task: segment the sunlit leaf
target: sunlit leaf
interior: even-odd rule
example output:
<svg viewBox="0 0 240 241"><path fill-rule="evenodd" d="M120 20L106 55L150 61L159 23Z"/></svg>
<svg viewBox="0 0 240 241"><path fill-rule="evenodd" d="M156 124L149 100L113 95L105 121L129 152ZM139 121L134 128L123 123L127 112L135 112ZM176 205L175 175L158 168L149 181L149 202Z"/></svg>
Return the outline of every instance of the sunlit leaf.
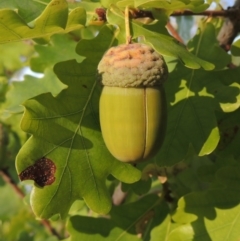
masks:
<svg viewBox="0 0 240 241"><path fill-rule="evenodd" d="M7 101L5 105L4 106L7 112L19 112L23 111L23 105L22 107L23 102L27 100L40 94L46 93L50 93L54 96L56 96L64 89L68 87L61 82L60 82L56 75L54 74L52 70L48 68L48 69L45 70L44 77L40 78L41 79L28 75L26 75L24 81L20 82L16 81L17 82L12 82L11 87L7 94Z"/></svg>
<svg viewBox="0 0 240 241"><path fill-rule="evenodd" d="M89 40L81 40L77 48L77 52L86 58L82 63L78 64L75 60L58 63L55 67L55 71L60 80L69 87L64 90L55 98L50 94L43 94L25 102L24 105L26 109L24 115L21 125L23 130L33 135L22 148L19 153L17 159L17 168L19 173L26 169L42 157L46 157L56 164L55 182L51 185L40 188L35 184L31 196L31 202L33 210L38 217L44 218L48 218L58 213L64 217L75 200L83 198L90 208L99 213L106 213L110 211L111 207L111 199L105 183L107 176L111 174L118 179L124 182L130 183L135 182L141 177L140 172L131 165L119 162L110 155L103 142L100 131L98 116L98 104L101 87L96 81L96 70L98 63L106 49L114 43L114 33L105 27L95 39Z"/></svg>
<svg viewBox="0 0 240 241"><path fill-rule="evenodd" d="M230 112L234 111L238 109L240 105L240 81L238 77L238 76L240 72L240 67L233 69L228 69L220 71L210 73L210 74L202 77L203 81L207 87L208 92L214 95L219 102L222 110L225 112Z"/></svg>
<svg viewBox="0 0 240 241"><path fill-rule="evenodd" d="M27 22L29 22L33 20L40 15L42 11L43 11L47 4L50 0L44 0L40 2L36 1L26 0L17 1L13 0L1 0L0 3L0 8L5 8L18 9L18 14Z"/></svg>
<svg viewBox="0 0 240 241"><path fill-rule="evenodd" d="M158 1L160 0L135 0L135 7L155 8L159 8L169 10L180 10L187 9L191 10L195 12L200 12L205 10L210 6L204 2L206 1L200 0L176 0L172 0L168 1L162 0Z"/></svg>
<svg viewBox="0 0 240 241"><path fill-rule="evenodd" d="M6 9L0 10L0 17L1 15L0 24L0 43L23 40L21 39L37 38L49 36L55 33L62 33L71 31L75 29L79 29L83 27L85 23L86 19L86 14L84 8L77 8L71 11L68 17L68 6L65 0L52 0L45 9L39 17L38 17L30 27L14 10Z"/></svg>
<svg viewBox="0 0 240 241"><path fill-rule="evenodd" d="M190 193L179 200L178 204L178 208L174 216L174 221L182 223L187 223L192 222L191 225L182 225L172 232L169 240L175 240L174 238L181 236L185 238L195 237L200 240L202 239L215 241L220 240L236 240L240 238L240 233L238 228L240 221L239 215L240 213L240 208L239 204L240 196L238 195L239 191L239 179L240 167L239 166L227 166L220 169L216 172L216 177L219 183L222 184L222 188L210 189L204 192Z"/></svg>
<svg viewBox="0 0 240 241"><path fill-rule="evenodd" d="M113 4L117 4L115 3L120 2L118 1L114 0L116 1L112 0L101 0L101 3L103 7L108 8ZM130 5L130 1L128 1L129 3Z"/></svg>
<svg viewBox="0 0 240 241"><path fill-rule="evenodd" d="M93 22L91 21L97 20L98 16L96 12L96 9L99 8L103 8L102 3L101 5L100 1L80 1L78 2L76 1L72 3L68 1L69 9L76 9L74 8L79 7L85 9L85 10L87 14L87 18L86 25L90 24Z"/></svg>
<svg viewBox="0 0 240 241"><path fill-rule="evenodd" d="M49 67L53 67L56 63L67 60L76 59L78 63L79 62L80 62L85 58L76 54L75 50L77 43L70 38L70 36L64 35L54 35L51 37L51 41L48 46L36 45L35 48L38 54L38 57L35 57L31 59L31 69L36 72L44 72L45 68Z"/></svg>
<svg viewBox="0 0 240 241"><path fill-rule="evenodd" d="M169 103L168 110L168 123L165 141L158 156L155 158L160 165L171 165L180 161L186 156L190 145L192 145L198 155L202 156L212 153L217 146L220 138L215 112L220 108L225 112L230 112L239 108L240 102L240 87L239 82L240 67L233 70L225 69L218 71L211 72L202 70L190 70L178 65L170 74L169 80L165 83L166 95ZM188 46L199 46L195 49L191 48L195 55L202 57L205 52L206 60L215 64L219 68L223 68L229 62L229 58L228 54L224 53L221 48L213 44L207 51L212 52L209 56L204 49L210 38L214 44L214 39L213 35L209 33L209 30L214 31L213 24L207 24L203 31L197 34Z"/></svg>
<svg viewBox="0 0 240 241"><path fill-rule="evenodd" d="M25 64L24 62L32 55L34 50L32 46L30 44L22 42L17 42L19 43L13 43L1 44L0 47L0 73L3 74L5 70L6 71L15 71L21 68Z"/></svg>
<svg viewBox="0 0 240 241"><path fill-rule="evenodd" d="M219 139L217 124L214 112L217 107L216 103L212 96L201 86L201 77L199 71L184 69L179 66L181 68L176 68L174 72L172 72L168 81L165 86L166 88L166 92L169 104L168 109L168 122L167 131L164 143L159 154L156 158L159 164L169 166L182 160L186 156L190 143L199 155L205 155L211 153L217 146Z"/></svg>
<svg viewBox="0 0 240 241"><path fill-rule="evenodd" d="M65 241L106 241L118 240L129 241L240 241L240 196L239 192L240 172L239 158L240 154L240 94L239 39L234 41L228 53L219 46L217 36L225 18L204 18L200 21L177 21L176 31L185 40L186 46L176 41L169 33L166 27L171 13L178 11L182 13L186 10L197 12L205 11L212 2L220 9L219 1L207 0L115 0L84 0L80 1L64 0L0 0L0 44L0 69L0 230L0 241L55 241L59 239L53 236L51 226L48 232L39 219L51 219L50 223ZM164 85L168 105L167 118L168 122L165 139L159 153L151 160L133 165L117 161L108 151L103 141L99 123L98 111L99 99L102 87L97 80L97 66L104 52L112 46L118 45L126 42L126 30L124 10L127 5L131 12L140 10L139 15L130 14L130 32L133 42L142 42L151 46L164 56L169 70L169 79ZM13 82L18 74L28 68L29 64L33 71L43 73L44 77L39 78L26 75L23 82ZM24 201L17 196L21 188L26 194ZM199 29L190 41L190 32L194 29ZM65 220L58 220L59 216L69 218L65 228ZM105 17L105 9L107 21L101 21L101 15ZM15 156L21 145L23 145L17 157ZM31 179L19 184L19 180ZM8 172L9 178L3 174ZM182 20L187 18L177 17Z"/></svg>
<svg viewBox="0 0 240 241"><path fill-rule="evenodd" d="M216 118L215 111L221 107L226 112L232 111L239 107L239 92L239 79L238 77L240 69L230 70L224 70L217 72L209 72L201 70L188 70L178 66L171 74L169 79L165 86L169 104L168 109L168 123L165 141L156 159L159 164L169 166L182 160L185 156L191 143L198 155L205 155L211 153L217 147L220 137Z"/></svg>
<svg viewBox="0 0 240 241"><path fill-rule="evenodd" d="M126 6L131 7L135 7L135 1L133 0L121 0L117 2L116 5L121 8L128 7Z"/></svg>

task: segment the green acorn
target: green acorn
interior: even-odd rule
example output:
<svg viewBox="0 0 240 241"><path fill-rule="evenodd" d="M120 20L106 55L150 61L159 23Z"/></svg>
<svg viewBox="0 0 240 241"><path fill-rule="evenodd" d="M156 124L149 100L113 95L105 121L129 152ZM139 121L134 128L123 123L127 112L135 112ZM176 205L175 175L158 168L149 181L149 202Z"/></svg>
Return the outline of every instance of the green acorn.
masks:
<svg viewBox="0 0 240 241"><path fill-rule="evenodd" d="M114 157L121 161L134 163L146 160L155 155L160 148L163 141L166 127L166 119L167 115L165 93L162 84L168 77L168 69L163 57L147 45L138 43L132 44L125 44L110 48L103 57L98 66L98 70L102 85L104 85L100 99L100 121L103 138L108 149Z"/></svg>

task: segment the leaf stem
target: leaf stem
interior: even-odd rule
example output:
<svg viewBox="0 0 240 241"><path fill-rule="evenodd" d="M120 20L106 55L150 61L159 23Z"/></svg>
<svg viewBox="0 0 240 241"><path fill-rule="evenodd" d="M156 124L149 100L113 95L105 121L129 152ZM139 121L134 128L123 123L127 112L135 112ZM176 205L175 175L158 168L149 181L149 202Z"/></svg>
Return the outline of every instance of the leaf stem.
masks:
<svg viewBox="0 0 240 241"><path fill-rule="evenodd" d="M130 28L129 17L129 6L126 6L125 11L125 24L126 40L126 44L130 44L131 42Z"/></svg>

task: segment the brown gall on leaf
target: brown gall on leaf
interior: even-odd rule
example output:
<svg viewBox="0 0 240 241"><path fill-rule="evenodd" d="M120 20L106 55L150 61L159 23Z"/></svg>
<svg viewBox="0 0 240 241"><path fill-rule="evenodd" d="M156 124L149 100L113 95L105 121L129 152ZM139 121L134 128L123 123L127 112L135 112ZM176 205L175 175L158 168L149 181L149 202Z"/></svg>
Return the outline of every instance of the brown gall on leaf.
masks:
<svg viewBox="0 0 240 241"><path fill-rule="evenodd" d="M97 8L96 7L95 12L98 16L98 21L104 21L105 23L106 19L106 9L102 8Z"/></svg>
<svg viewBox="0 0 240 241"><path fill-rule="evenodd" d="M55 180L55 179L54 175L56 171L56 167L53 161L44 157L40 158L42 159L38 159L34 165L28 167L19 174L19 177L21 181L26 180L34 180L38 186L43 187L47 185L51 185Z"/></svg>

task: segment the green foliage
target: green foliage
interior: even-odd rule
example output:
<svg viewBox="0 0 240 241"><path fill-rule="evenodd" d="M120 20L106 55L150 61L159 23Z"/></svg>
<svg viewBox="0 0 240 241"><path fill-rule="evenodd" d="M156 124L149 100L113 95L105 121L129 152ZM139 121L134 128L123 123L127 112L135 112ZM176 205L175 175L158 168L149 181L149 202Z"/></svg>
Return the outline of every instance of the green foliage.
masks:
<svg viewBox="0 0 240 241"><path fill-rule="evenodd" d="M108 213L111 207L111 201L107 190L104 183L107 176L111 174L123 181L132 183L139 179L139 172L129 164L125 164L113 159L105 148L101 137L97 111L99 98L100 88L95 79L95 72L97 65L106 49L114 42L114 35L106 26L94 40L80 40L76 51L87 58L79 64L74 60L58 63L55 67L55 72L62 81L68 88L64 90L55 98L49 93L43 94L26 101L24 105L26 109L21 125L23 130L33 135L22 148L17 157L17 169L19 173L23 171L37 160L44 156L54 161L57 167L56 180L54 184L48 187L43 188L35 187L32 198L33 209L36 215L43 218L49 218L53 215L59 213L64 217L75 199L84 198L89 207L95 211L101 213ZM104 163L99 157L104 156ZM89 58L94 54L95 58ZM39 150L37 146L43 146ZM54 133L58 133L57 137Z"/></svg>
<svg viewBox="0 0 240 241"><path fill-rule="evenodd" d="M238 163L232 166L229 165L221 168L215 173L215 182L217 187L209 189L203 192L194 192L187 195L180 199L178 204L178 208L175 215L173 217L174 221L182 223L186 223L193 222L191 226L190 225L185 225L178 228L172 233L173 237L180 235L181 236L183 235L188 238L193 238L194 235L197 240L237 240L239 236L238 226L240 221L239 218L239 200L240 196L238 194L239 185L238 185L240 176L239 175L240 167ZM186 234L183 229L188 227L189 231ZM217 228L221 227L220 233Z"/></svg>
<svg viewBox="0 0 240 241"><path fill-rule="evenodd" d="M231 47L231 51L233 55L238 56L240 55L240 40L238 40L235 42L234 43Z"/></svg>
<svg viewBox="0 0 240 241"><path fill-rule="evenodd" d="M178 0L166 1L162 0L158 1L154 0L150 1L146 0L138 0L136 1L135 2L135 7L154 8L160 8L168 10L173 10L171 11L178 9L178 10L189 9L194 11L195 12L204 11L209 5L204 2L206 1L200 0L197 1L193 0Z"/></svg>
<svg viewBox="0 0 240 241"><path fill-rule="evenodd" d="M53 72L52 69L46 68L44 72L44 77L43 77L39 79L35 77L28 75L26 75L24 80L23 83L19 82L12 82L11 87L8 92L6 98L7 96L7 99L5 107L7 111L14 112L19 112L23 111L23 106L21 106L23 102L29 99L42 93L50 92L53 96L57 96L63 89L67 88L67 86L60 82L56 76Z"/></svg>
<svg viewBox="0 0 240 241"><path fill-rule="evenodd" d="M14 240L19 241L34 241L47 240L50 236L42 226L35 218L30 210L23 202L19 196L17 196L13 189L9 188L9 185L4 185L2 180L0 177L0 203L1 207L0 216L1 223L0 232L0 241L10 241ZM58 240L52 236L52 241Z"/></svg>
<svg viewBox="0 0 240 241"><path fill-rule="evenodd" d="M13 41L18 41L24 39L31 39L36 38L47 37L55 33L68 32L77 29L81 28L85 23L85 10L81 8L77 8L72 11L68 17L68 8L67 4L65 0L56 0L50 2L39 17L29 26L16 12L12 10L6 9L0 11L1 16L0 23L1 28L0 31L1 38L0 39L0 43L3 43Z"/></svg>
<svg viewBox="0 0 240 241"><path fill-rule="evenodd" d="M74 40L70 37L71 36L58 34L59 35L55 35L51 36L51 40L49 44L50 45L45 46L39 45L35 45L35 50L38 54L38 56L31 59L31 69L36 72L44 72L44 71L47 67L51 68L57 63L63 61L74 59L76 59L77 62L81 62L84 58L76 53L75 50L77 43L73 41Z"/></svg>
<svg viewBox="0 0 240 241"><path fill-rule="evenodd" d="M197 153L201 156L212 153L218 144L220 136L219 135L218 125L215 112L221 108L224 112L235 111L239 106L239 81L238 77L240 69L238 68L231 70L222 68L230 62L230 56L214 43L212 38L214 29L213 25L209 22L189 43L189 47L196 55L205 56L209 62L215 63L216 68L223 70L210 72L202 70L190 70L178 65L171 74L169 80L166 84L166 89L169 106L168 125L166 138L164 145L156 159L160 165L169 165L174 164L182 160L186 155L191 144ZM205 46L211 43L207 51L213 54L207 54ZM195 50L193 46L198 46Z"/></svg>
<svg viewBox="0 0 240 241"><path fill-rule="evenodd" d="M50 0L45 0L46 4L42 4L44 3L44 0L40 2L34 1L24 0L20 1L10 0L4 0L0 1L0 7L3 8L18 9L18 14L27 22L29 22L33 20L39 16L42 12L46 6L49 1Z"/></svg>
<svg viewBox="0 0 240 241"><path fill-rule="evenodd" d="M21 141L19 136L16 131L12 129L10 124L7 125L2 122L0 122L0 170L2 170L10 173L12 177L12 178L15 182L18 178L15 170L15 158L21 146Z"/></svg>
<svg viewBox="0 0 240 241"><path fill-rule="evenodd" d="M210 63L196 57L196 56L192 55L182 46L178 43L171 37L166 35L165 25L167 20L163 14L159 20L155 24L149 25L144 25L140 22L136 21L132 21L132 26L133 34L132 32L133 39L143 35L145 41L153 46L157 51L163 55L176 57L182 60L186 66L195 69L202 67L207 70L210 70L214 68L214 65ZM113 6L109 9L107 17L110 23L118 25L120 29L124 30L124 16L122 12L119 8ZM125 42L125 34L120 32L121 33L117 36L120 43Z"/></svg>
<svg viewBox="0 0 240 241"><path fill-rule="evenodd" d="M184 37L185 46L170 35L166 28L171 12L188 10L199 12L207 9L212 1L178 0L160 1L148 0L116 1L110 0L73 2L62 0L34 0L10 1L2 0L0 4L0 179L0 241L55 241L60 239L49 233L39 220L48 219L61 238L66 241L87 240L124 240L177 241L181 240L234 241L240 239L239 220L240 142L240 65L233 66L232 61L236 64L239 57L239 40L234 41L229 52L225 52L218 44L217 35L223 22L219 20L202 19L195 23L195 17L178 17L176 22L180 36ZM107 49L126 42L126 30L124 10L127 5L130 9L132 16L130 20L130 32L133 42L142 42L151 46L165 57L169 70L169 79L164 85L168 105L166 137L158 154L149 161L135 165L120 162L111 156L103 141L99 121L98 107L101 90L96 71L100 60ZM52 184L41 187L29 177L30 181L18 182L20 173L31 168L38 172L34 165L43 157L52 161L56 167ZM43 74L40 78L30 75L25 75L22 81L12 81L27 66L33 71ZM192 37L190 29L194 23L199 25L197 31ZM27 195L22 201L14 190ZM50 170L44 169L44 176ZM137 10L145 10L146 15Z"/></svg>
<svg viewBox="0 0 240 241"><path fill-rule="evenodd" d="M4 72L4 70L13 71L15 71L24 66L24 64L20 57L28 59L28 57L30 57L33 52L33 47L23 42L19 42L15 43L10 43L2 45L0 45L0 54L1 52L0 59L0 74L2 75Z"/></svg>
<svg viewBox="0 0 240 241"><path fill-rule="evenodd" d="M149 195L138 201L118 207L114 207L110 213L112 219L100 218L94 218L79 216L74 216L69 219L68 225L68 229L72 237L66 240L81 240L79 239L88 240L89 238L89 234L91 234L91 238L98 241L105 240L139 240L139 238L147 240L150 240L151 230L158 226L161 222L166 222L162 229L154 230L158 233L159 237L165 238L167 233L166 225L170 222L168 214L168 208L166 203L159 201L159 198L155 195Z"/></svg>

